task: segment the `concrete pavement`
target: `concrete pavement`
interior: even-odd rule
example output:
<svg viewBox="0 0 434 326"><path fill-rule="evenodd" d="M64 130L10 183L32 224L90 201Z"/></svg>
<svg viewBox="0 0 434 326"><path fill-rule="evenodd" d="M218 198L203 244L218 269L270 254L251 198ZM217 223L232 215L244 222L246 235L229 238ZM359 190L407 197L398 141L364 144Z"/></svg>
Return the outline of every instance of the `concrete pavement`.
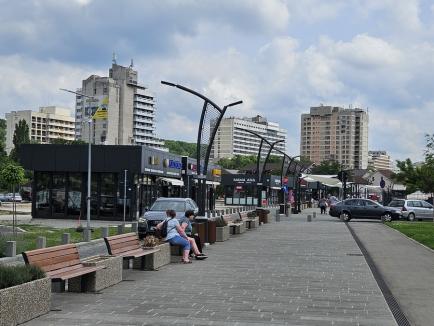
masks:
<svg viewBox="0 0 434 326"><path fill-rule="evenodd" d="M158 271L146 271L126 270L124 275L126 280L97 294L53 293L53 311L26 324L30 325L201 325L397 325L361 252L344 223L326 215L320 215L312 222L306 222L306 214L298 214L281 222L262 225L258 229L233 237L227 242L213 244L207 248L208 259L204 261L195 261L190 265L172 264Z"/></svg>
<svg viewBox="0 0 434 326"><path fill-rule="evenodd" d="M408 238L404 235L378 222L373 221L371 222L352 220L349 224L365 247L395 298L411 325L417 325L424 326L433 324L434 318L433 300L434 298L434 252L431 250Z"/></svg>

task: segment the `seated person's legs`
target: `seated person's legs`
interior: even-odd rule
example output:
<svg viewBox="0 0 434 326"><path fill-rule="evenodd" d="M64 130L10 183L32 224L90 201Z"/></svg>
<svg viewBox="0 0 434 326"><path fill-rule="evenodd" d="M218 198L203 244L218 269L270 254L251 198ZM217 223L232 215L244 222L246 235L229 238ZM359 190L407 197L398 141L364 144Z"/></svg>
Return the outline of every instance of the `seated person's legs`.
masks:
<svg viewBox="0 0 434 326"><path fill-rule="evenodd" d="M184 262L188 262L189 260L188 256L190 249L190 242L178 235L168 240L169 243L173 245L178 245L182 247L183 247L183 260Z"/></svg>

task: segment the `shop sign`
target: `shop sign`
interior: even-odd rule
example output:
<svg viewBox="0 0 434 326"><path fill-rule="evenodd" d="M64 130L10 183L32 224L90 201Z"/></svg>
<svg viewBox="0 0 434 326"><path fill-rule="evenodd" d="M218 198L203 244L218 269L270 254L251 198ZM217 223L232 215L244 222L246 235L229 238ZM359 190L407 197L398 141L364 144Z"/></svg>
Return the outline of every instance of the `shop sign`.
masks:
<svg viewBox="0 0 434 326"><path fill-rule="evenodd" d="M197 165L192 163L188 163L188 169L195 172L197 171Z"/></svg>
<svg viewBox="0 0 434 326"><path fill-rule="evenodd" d="M212 175L215 176L221 176L221 169L212 169Z"/></svg>
<svg viewBox="0 0 434 326"><path fill-rule="evenodd" d="M255 183L256 181L256 179L254 178L248 178L236 177L238 178L234 178L233 181L235 183Z"/></svg>
<svg viewBox="0 0 434 326"><path fill-rule="evenodd" d="M169 168L180 169L178 170L182 169L182 163L180 161L170 160L169 161Z"/></svg>
<svg viewBox="0 0 434 326"><path fill-rule="evenodd" d="M236 186L235 189L237 190L241 190L244 188L241 186Z"/></svg>

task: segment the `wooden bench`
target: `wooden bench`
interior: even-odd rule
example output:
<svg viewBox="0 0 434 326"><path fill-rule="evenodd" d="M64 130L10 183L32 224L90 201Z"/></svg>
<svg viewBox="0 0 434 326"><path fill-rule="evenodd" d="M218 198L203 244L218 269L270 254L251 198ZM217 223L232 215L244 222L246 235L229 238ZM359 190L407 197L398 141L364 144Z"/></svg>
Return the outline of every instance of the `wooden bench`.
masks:
<svg viewBox="0 0 434 326"><path fill-rule="evenodd" d="M255 211L242 211L244 212L239 212L240 219L245 222L246 229L248 229L250 230L258 227L259 223L259 218L257 217L250 217L247 215Z"/></svg>
<svg viewBox="0 0 434 326"><path fill-rule="evenodd" d="M239 213L234 213L236 214L232 214L224 215L223 217L230 229L230 234L234 235L235 234L240 234L245 232L245 224L242 220L242 222L234 222L238 220L239 220Z"/></svg>
<svg viewBox="0 0 434 326"><path fill-rule="evenodd" d="M144 269L146 264L145 257L153 254L159 251L159 249L146 249L142 248L138 236L134 233L128 233L124 234L108 237L104 238L107 248L109 254L115 256L120 256L124 258L124 261L128 261L128 265L124 265L125 269L129 267L129 260L134 258L134 263L133 267L136 268Z"/></svg>
<svg viewBox="0 0 434 326"><path fill-rule="evenodd" d="M26 264L40 267L52 281L61 282L60 292L64 290L65 281L72 278L81 277L82 288L85 288L86 278L81 276L83 276L91 274L99 270L104 268L104 266L99 266L91 267L83 265L79 257L77 246L74 244L66 244L68 245L63 245L23 252L22 255Z"/></svg>

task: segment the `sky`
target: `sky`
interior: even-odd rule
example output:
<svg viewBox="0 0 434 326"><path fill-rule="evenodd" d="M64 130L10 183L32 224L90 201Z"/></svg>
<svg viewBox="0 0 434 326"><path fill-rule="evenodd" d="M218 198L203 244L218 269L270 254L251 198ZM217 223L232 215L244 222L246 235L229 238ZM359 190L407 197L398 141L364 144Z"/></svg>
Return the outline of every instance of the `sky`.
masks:
<svg viewBox="0 0 434 326"><path fill-rule="evenodd" d="M202 93L221 106L240 99L244 104L228 109L226 116L248 117L259 114L287 129L287 154L298 155L300 138L300 118L311 106L326 105L363 108L369 112L369 150L387 150L393 159L422 160L426 134L434 131L434 1L424 0L175 0L118 1L112 0L0 0L0 117L12 110L37 109L41 106L56 105L74 108L74 95L59 91L59 87L76 90L81 86L81 81L92 74L107 76L115 51L118 64L128 66L132 58L141 82L155 95L157 103L157 137L195 142L202 103L191 95L161 84L161 79L180 84Z"/></svg>

